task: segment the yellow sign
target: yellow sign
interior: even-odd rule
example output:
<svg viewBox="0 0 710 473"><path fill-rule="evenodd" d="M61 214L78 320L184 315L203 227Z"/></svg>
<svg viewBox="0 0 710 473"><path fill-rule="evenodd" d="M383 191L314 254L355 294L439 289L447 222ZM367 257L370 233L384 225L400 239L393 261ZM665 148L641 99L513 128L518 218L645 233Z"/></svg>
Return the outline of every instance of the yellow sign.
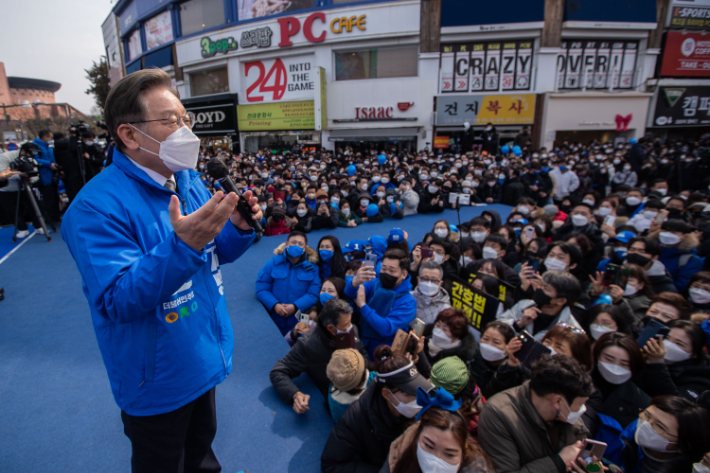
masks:
<svg viewBox="0 0 710 473"><path fill-rule="evenodd" d="M476 120L476 125L484 125L488 123L495 125L518 124L532 124L534 120L535 104L536 94L520 94L516 95L485 95Z"/></svg>
<svg viewBox="0 0 710 473"><path fill-rule="evenodd" d="M366 31L366 15L362 15L358 17L354 16L349 18L347 17L335 18L331 21L330 28L333 33L338 34L342 33L345 29L348 33L352 31L353 27L356 27L362 31Z"/></svg>
<svg viewBox="0 0 710 473"><path fill-rule="evenodd" d="M326 81L326 72L323 67L319 67L320 91L320 106L321 110L320 119L320 129L323 130L327 129L327 104Z"/></svg>
<svg viewBox="0 0 710 473"><path fill-rule="evenodd" d="M314 101L310 100L309 101L287 102L283 102L237 106L238 124L238 130L243 131L295 130L315 130Z"/></svg>

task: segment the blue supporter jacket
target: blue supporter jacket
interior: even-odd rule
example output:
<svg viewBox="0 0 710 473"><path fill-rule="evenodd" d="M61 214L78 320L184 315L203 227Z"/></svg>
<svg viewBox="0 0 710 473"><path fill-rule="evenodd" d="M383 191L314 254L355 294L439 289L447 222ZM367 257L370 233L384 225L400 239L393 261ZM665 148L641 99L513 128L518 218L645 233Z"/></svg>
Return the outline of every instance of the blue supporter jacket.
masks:
<svg viewBox="0 0 710 473"><path fill-rule="evenodd" d="M694 248L684 250L677 247L669 247L661 246L661 255L659 259L664 265L666 269L671 275L673 279L673 283L680 293L684 292L689 287L690 279L694 274L703 270L704 258L698 257ZM686 264L681 266L680 260L683 255L687 255L688 260Z"/></svg>
<svg viewBox="0 0 710 473"><path fill-rule="evenodd" d="M53 183L53 173L51 169L51 164L56 163L52 148L44 141L36 137L33 142L35 144L39 146L41 150L41 155L35 159L39 166L39 171L42 185L48 185Z"/></svg>
<svg viewBox="0 0 710 473"><path fill-rule="evenodd" d="M360 309L361 317L361 338L372 360L374 351L379 345L391 345L398 328L406 332L416 314L417 304L410 292L412 288L410 276L408 275L401 284L390 290L383 288L378 277L363 284L365 288L367 303ZM356 299L359 288L354 288L351 281L345 286L345 294L352 299Z"/></svg>
<svg viewBox="0 0 710 473"><path fill-rule="evenodd" d="M277 254L265 264L259 273L256 283L256 296L269 312L271 317L284 336L295 326L298 321L294 315L284 318L277 314L273 309L277 303L288 304L294 304L300 311L305 312L318 302L321 283L318 266L307 260L307 256L313 251L309 248L302 258L295 266L283 252L287 245L283 244L276 249Z"/></svg>
<svg viewBox="0 0 710 473"><path fill-rule="evenodd" d="M113 164L87 183L66 212L61 229L62 234L82 276L84 293L89 303L94 328L115 399L119 407L130 415L145 416L170 412L194 400L224 380L231 371L234 340L225 300L220 265L234 261L248 249L254 238L254 232L241 232L228 221L220 234L200 251L194 250L177 237L171 225L168 208L173 192L159 185L117 149L114 153ZM194 170L175 173L183 215L196 211L212 197Z"/></svg>

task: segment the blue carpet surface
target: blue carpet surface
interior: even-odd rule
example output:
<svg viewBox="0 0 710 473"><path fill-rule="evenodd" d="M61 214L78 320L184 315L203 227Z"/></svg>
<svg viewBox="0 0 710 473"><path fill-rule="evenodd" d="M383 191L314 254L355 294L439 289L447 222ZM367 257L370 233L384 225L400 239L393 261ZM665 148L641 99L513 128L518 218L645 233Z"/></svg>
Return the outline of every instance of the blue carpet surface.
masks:
<svg viewBox="0 0 710 473"><path fill-rule="evenodd" d="M124 435L119 410L113 399L92 326L78 271L60 235L56 233L50 243L38 234L0 265L0 286L4 286L6 299L0 303L0 464L1 472L130 472L130 443ZM294 472L319 472L321 452L332 426L321 396L305 375L295 381L311 397L311 411L299 417L278 398L269 381L269 372L275 362L287 353L288 346L254 295L254 284L259 270L286 236L263 238L235 263L222 268L228 307L235 334L235 347L232 374L216 389L218 426L214 449L225 473L231 473L244 469L252 473ZM447 211L443 214L410 216L402 220L362 225L356 228L317 231L308 235L310 245L314 248L322 235L333 234L344 244L350 239L366 239L375 234L386 236L391 228L398 227L408 232L411 242L417 242L442 218L456 225L456 211ZM461 221L467 221L488 209L499 211L505 220L511 208L500 205L461 210ZM12 248L10 231L0 231L0 259Z"/></svg>

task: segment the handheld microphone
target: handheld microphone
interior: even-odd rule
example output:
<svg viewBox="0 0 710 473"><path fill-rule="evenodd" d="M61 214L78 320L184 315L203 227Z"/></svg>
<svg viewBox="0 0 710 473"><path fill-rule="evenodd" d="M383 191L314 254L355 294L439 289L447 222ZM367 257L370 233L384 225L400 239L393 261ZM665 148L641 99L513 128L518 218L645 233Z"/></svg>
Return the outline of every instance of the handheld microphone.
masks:
<svg viewBox="0 0 710 473"><path fill-rule="evenodd" d="M262 232L262 229L259 223L253 217L252 211L242 194L237 188L229 176L228 170L224 163L217 158L211 158L207 164L207 172L213 177L218 180L220 184L228 193L233 192L240 198L237 204L237 209L246 222L253 228L256 233Z"/></svg>

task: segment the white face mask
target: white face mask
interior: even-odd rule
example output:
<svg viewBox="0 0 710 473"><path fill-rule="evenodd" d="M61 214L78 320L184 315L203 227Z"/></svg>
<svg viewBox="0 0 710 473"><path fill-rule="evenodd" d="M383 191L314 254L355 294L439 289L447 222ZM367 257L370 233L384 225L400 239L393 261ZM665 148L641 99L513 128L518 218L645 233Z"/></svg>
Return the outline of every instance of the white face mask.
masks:
<svg viewBox="0 0 710 473"><path fill-rule="evenodd" d="M582 201L584 202L582 203L586 203L588 205L593 206L591 207L595 206L595 202L591 200L587 199Z"/></svg>
<svg viewBox="0 0 710 473"><path fill-rule="evenodd" d="M362 186L361 184L361 190L367 191L366 190L368 189L368 185L367 184L363 184Z"/></svg>
<svg viewBox="0 0 710 473"><path fill-rule="evenodd" d="M459 261L462 266L465 267L473 261L470 257L466 256L462 256Z"/></svg>
<svg viewBox="0 0 710 473"><path fill-rule="evenodd" d="M627 283L627 285L622 295L625 296L631 296L637 293L638 290L637 286L632 285Z"/></svg>
<svg viewBox="0 0 710 473"><path fill-rule="evenodd" d="M518 209L518 211L524 215L526 215L530 213L530 211L529 207L525 206L519 206Z"/></svg>
<svg viewBox="0 0 710 473"><path fill-rule="evenodd" d="M484 360L491 362L499 361L503 359L507 356L505 351L491 345L485 343L481 343L480 346L481 355Z"/></svg>
<svg viewBox="0 0 710 473"><path fill-rule="evenodd" d="M388 184L390 181L390 179L386 177L382 177L381 180L382 183L384 184Z"/></svg>
<svg viewBox="0 0 710 473"><path fill-rule="evenodd" d="M381 176L373 176L372 179L373 182L380 182L381 178Z"/></svg>
<svg viewBox="0 0 710 473"><path fill-rule="evenodd" d="M572 413L571 409L564 398L563 400L569 412L566 416L565 421L573 426L577 422L586 411L586 406L583 404L578 411Z"/></svg>
<svg viewBox="0 0 710 473"><path fill-rule="evenodd" d="M176 172L188 169L194 169L197 164L200 145L200 139L186 126L182 126L168 136L165 141L160 142L132 125L128 124L132 127L160 145L158 154L141 147L139 149L159 157L171 171Z"/></svg>
<svg viewBox="0 0 710 473"><path fill-rule="evenodd" d="M667 192L667 189L665 188L658 188L660 189L656 189L655 192L659 193L661 196L665 196Z"/></svg>
<svg viewBox="0 0 710 473"><path fill-rule="evenodd" d="M472 232L471 234L471 238L477 243L482 243L485 239L488 233L484 232Z"/></svg>
<svg viewBox="0 0 710 473"><path fill-rule="evenodd" d="M690 296L692 301L697 304L702 305L710 303L710 292L700 288L690 288L689 290Z"/></svg>
<svg viewBox="0 0 710 473"><path fill-rule="evenodd" d="M438 176L438 172L434 171L433 170L430 174L432 178L434 178Z"/></svg>
<svg viewBox="0 0 710 473"><path fill-rule="evenodd" d="M439 291L439 285L429 281L423 281L419 283L418 288L419 292L423 295L431 297L435 296Z"/></svg>
<svg viewBox="0 0 710 473"><path fill-rule="evenodd" d="M641 200L639 198L635 197L627 197L625 200L628 205L633 206L639 205L641 202Z"/></svg>
<svg viewBox="0 0 710 473"><path fill-rule="evenodd" d="M331 203L336 204L336 205L339 204L340 200L338 197L334 196L332 197L331 198Z"/></svg>
<svg viewBox="0 0 710 473"><path fill-rule="evenodd" d="M644 210L644 211L640 213L647 219L649 220L653 220L657 215L657 212L653 210Z"/></svg>
<svg viewBox="0 0 710 473"><path fill-rule="evenodd" d="M417 443L417 458L420 468L423 473L456 473L458 470L461 463L453 465L434 455L423 450L418 440Z"/></svg>
<svg viewBox="0 0 710 473"><path fill-rule="evenodd" d="M659 452L668 452L667 446L676 444L676 442L671 442L666 439L655 431L650 423L641 419L639 419L636 432L634 438L637 444L648 449Z"/></svg>
<svg viewBox="0 0 710 473"><path fill-rule="evenodd" d="M350 213L350 209L343 209L341 213L345 218L349 217Z"/></svg>
<svg viewBox="0 0 710 473"><path fill-rule="evenodd" d="M605 207L600 207L598 211L599 215L604 216L611 214L612 210L611 208Z"/></svg>
<svg viewBox="0 0 710 473"><path fill-rule="evenodd" d="M482 251L483 258L486 259L497 259L498 257L498 252L492 248L490 247L484 247Z"/></svg>
<svg viewBox="0 0 710 473"><path fill-rule="evenodd" d="M262 204L261 206L260 204L260 208L263 213L266 210L267 206L266 204Z"/></svg>
<svg viewBox="0 0 710 473"><path fill-rule="evenodd" d="M600 361L597 366L600 373L605 380L612 384L618 385L622 384L631 379L632 373L631 371L618 365Z"/></svg>
<svg viewBox="0 0 710 473"><path fill-rule="evenodd" d="M386 194L384 193L386 192L377 192L376 195L380 198L384 198Z"/></svg>
<svg viewBox="0 0 710 473"><path fill-rule="evenodd" d="M572 217L571 217L573 225L577 227L581 227L586 226L589 222L587 217L583 215L572 215Z"/></svg>
<svg viewBox="0 0 710 473"><path fill-rule="evenodd" d="M598 340L601 336L605 334L606 333L613 332L616 330L601 325L595 324L590 324L590 329L592 337L594 340Z"/></svg>
<svg viewBox="0 0 710 473"><path fill-rule="evenodd" d="M341 190L341 194L345 197L349 196L348 195L348 192L344 190Z"/></svg>
<svg viewBox="0 0 710 473"><path fill-rule="evenodd" d="M662 231L659 235L659 239L662 244L672 246L677 245L680 241L682 238L675 234L670 232Z"/></svg>
<svg viewBox="0 0 710 473"><path fill-rule="evenodd" d="M446 334L441 328L436 327L433 329L431 342L437 346L441 347L442 346L446 346L452 344L452 339L446 335Z"/></svg>
<svg viewBox="0 0 710 473"><path fill-rule="evenodd" d="M369 200L362 199L364 200L360 200L360 205L363 207L367 207L369 204L370 203Z"/></svg>
<svg viewBox="0 0 710 473"><path fill-rule="evenodd" d="M438 228L434 230L434 233L440 238L446 238L448 234L448 232L446 229Z"/></svg>
<svg viewBox="0 0 710 473"><path fill-rule="evenodd" d="M303 209L298 209L297 212L297 214L299 217L303 217L307 214L307 210Z"/></svg>
<svg viewBox="0 0 710 473"><path fill-rule="evenodd" d="M432 194L433 194L437 193L438 189L436 186L431 185L429 186L428 187L428 191Z"/></svg>
<svg viewBox="0 0 710 473"><path fill-rule="evenodd" d="M390 401L394 408L403 416L410 419L415 417L421 409L422 407L417 404L415 399L408 403L404 403L398 400L391 391L388 390L391 396L397 403Z"/></svg>
<svg viewBox="0 0 710 473"><path fill-rule="evenodd" d="M442 264L444 257L444 256L437 253L434 253L433 258L434 258L434 262L438 264Z"/></svg>
<svg viewBox="0 0 710 473"><path fill-rule="evenodd" d="M548 270L559 271L563 271L567 268L567 264L555 258L548 257L544 261L544 265Z"/></svg>
<svg viewBox="0 0 710 473"><path fill-rule="evenodd" d="M691 354L685 351L676 344L668 340L663 340L664 345L666 349L666 353L663 359L672 363L684 361L690 358Z"/></svg>

